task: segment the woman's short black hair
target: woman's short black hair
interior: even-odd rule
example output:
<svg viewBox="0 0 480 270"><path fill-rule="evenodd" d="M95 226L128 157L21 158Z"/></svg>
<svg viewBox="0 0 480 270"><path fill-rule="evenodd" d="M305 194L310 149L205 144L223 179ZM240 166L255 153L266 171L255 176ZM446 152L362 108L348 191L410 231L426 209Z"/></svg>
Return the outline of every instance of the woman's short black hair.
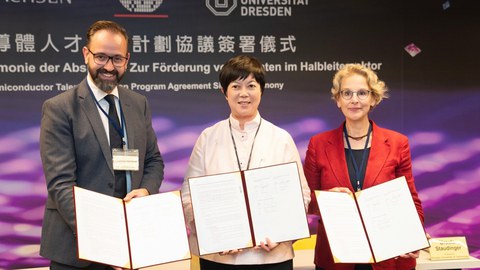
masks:
<svg viewBox="0 0 480 270"><path fill-rule="evenodd" d="M256 58L252 56L246 55L238 55L228 60L223 66L220 72L219 76L219 80L225 96L230 83L238 79L242 80L246 78L252 73L256 81L260 84L261 88L261 93L263 94L265 86L265 70L263 66L260 61Z"/></svg>

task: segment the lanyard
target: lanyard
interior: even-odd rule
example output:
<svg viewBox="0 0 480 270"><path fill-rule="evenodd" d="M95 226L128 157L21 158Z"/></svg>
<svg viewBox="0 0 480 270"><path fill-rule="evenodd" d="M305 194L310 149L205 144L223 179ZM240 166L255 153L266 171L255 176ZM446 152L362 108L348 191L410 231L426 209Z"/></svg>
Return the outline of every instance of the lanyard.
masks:
<svg viewBox="0 0 480 270"><path fill-rule="evenodd" d="M343 130L345 138L347 143L348 149L349 154L353 164L356 176L355 180L357 184L356 190L359 191L361 190L361 186L360 182L363 171L365 160L366 162L366 155L370 136L372 129L372 125L370 124L368 129L366 142L364 148L361 162L360 167L357 165L356 160L353 155L353 153L348 137L347 128L346 130L346 125L345 123Z"/></svg>
<svg viewBox="0 0 480 270"><path fill-rule="evenodd" d="M237 163L240 171L242 171L238 154L237 147L233 135L231 123L229 118L229 124L230 132L234 148L237 160ZM255 142L256 138L260 128L262 122L262 118L260 118L260 121L255 134L254 137L250 152L248 161L247 166L247 170L249 169L251 158Z"/></svg>
<svg viewBox="0 0 480 270"><path fill-rule="evenodd" d="M90 86L88 86L93 98L94 99L96 104L107 118L108 118L109 122L112 124L116 131L120 136L122 139L122 141L125 149L126 145L124 137L124 129L123 127L125 126L123 110L122 109L121 103L119 101L120 117L120 126L118 126L115 122L109 115L102 107L99 103L97 99L96 99Z"/></svg>

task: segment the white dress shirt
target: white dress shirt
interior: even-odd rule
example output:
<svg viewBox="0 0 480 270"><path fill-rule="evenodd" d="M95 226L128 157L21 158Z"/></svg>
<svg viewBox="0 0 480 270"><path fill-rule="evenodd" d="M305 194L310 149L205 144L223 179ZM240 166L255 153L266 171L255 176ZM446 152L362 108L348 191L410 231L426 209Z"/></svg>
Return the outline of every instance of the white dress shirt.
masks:
<svg viewBox="0 0 480 270"><path fill-rule="evenodd" d="M110 135L109 137L110 132L116 132L115 130L111 131L109 127L109 120L107 115L109 111L109 103L104 99L108 94L96 86L90 74L87 77L87 83L91 90L94 96L98 103L97 106L98 112L100 116L103 126L105 130L107 139L110 144ZM120 113L120 105L118 88L116 86L110 94L114 95L116 97L115 100L117 114L119 121L122 121L122 116ZM126 171L126 179L127 193L131 191L131 180L132 176L130 171ZM126 129L126 125L122 124L124 137L122 137L128 147L128 139ZM104 112L101 112L103 108Z"/></svg>
<svg viewBox="0 0 480 270"><path fill-rule="evenodd" d="M242 170L250 169L295 161L297 162L301 179L304 202L306 209L310 201L310 191L304 175L300 157L294 141L288 132L263 119L260 123L260 114L258 113L254 120L246 123L243 130L239 127L239 122L231 116L227 119L219 122L203 131L197 141L190 157L188 168L182 188L182 199L188 226L190 230L190 242L193 253L198 255L198 248L195 229L193 223L193 215L187 178L192 177L239 171L237 157L231 135L233 134ZM282 262L294 258L292 243L289 241L281 243L270 252L260 249L249 248L232 255L211 254L202 256L202 258L224 264L265 264ZM249 167L248 165L252 144L254 144ZM260 128L256 137L254 136L260 124ZM232 127L232 133L230 132L229 121Z"/></svg>

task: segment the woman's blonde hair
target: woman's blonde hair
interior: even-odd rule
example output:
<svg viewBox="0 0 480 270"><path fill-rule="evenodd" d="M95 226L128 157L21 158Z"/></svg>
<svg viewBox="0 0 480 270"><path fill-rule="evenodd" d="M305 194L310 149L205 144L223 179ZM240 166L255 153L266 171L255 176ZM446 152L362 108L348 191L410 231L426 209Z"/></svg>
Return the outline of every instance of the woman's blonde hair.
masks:
<svg viewBox="0 0 480 270"><path fill-rule="evenodd" d="M336 101L340 98L341 84L342 80L355 74L365 77L373 98L375 102L374 107L378 105L382 100L384 98L388 98L387 88L384 82L378 79L378 77L375 72L368 68L360 64L354 63L356 64L347 64L342 68L335 74L332 82L333 86L331 89L332 99Z"/></svg>

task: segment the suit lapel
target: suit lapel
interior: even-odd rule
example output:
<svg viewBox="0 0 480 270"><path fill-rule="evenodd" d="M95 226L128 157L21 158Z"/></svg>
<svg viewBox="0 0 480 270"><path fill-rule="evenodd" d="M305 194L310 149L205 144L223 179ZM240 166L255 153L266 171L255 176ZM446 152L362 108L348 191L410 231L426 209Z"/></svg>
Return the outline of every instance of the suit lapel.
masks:
<svg viewBox="0 0 480 270"><path fill-rule="evenodd" d="M343 139L343 124L337 129L336 129L333 135L329 140L328 145L325 149L325 154L335 176L336 180L339 184L335 186L343 186L352 188L350 180L348 173L348 169L346 163L345 151Z"/></svg>
<svg viewBox="0 0 480 270"><path fill-rule="evenodd" d="M86 79L79 85L78 97L83 110L87 118L91 125L105 159L113 175L112 156L106 132L98 112L98 109L95 101L88 87Z"/></svg>
<svg viewBox="0 0 480 270"><path fill-rule="evenodd" d="M375 185L378 176L385 165L386 160L389 155L391 150L390 145L387 138L381 128L375 125L377 124L373 123L373 134L371 148L368 161L367 166L364 183L364 189Z"/></svg>

